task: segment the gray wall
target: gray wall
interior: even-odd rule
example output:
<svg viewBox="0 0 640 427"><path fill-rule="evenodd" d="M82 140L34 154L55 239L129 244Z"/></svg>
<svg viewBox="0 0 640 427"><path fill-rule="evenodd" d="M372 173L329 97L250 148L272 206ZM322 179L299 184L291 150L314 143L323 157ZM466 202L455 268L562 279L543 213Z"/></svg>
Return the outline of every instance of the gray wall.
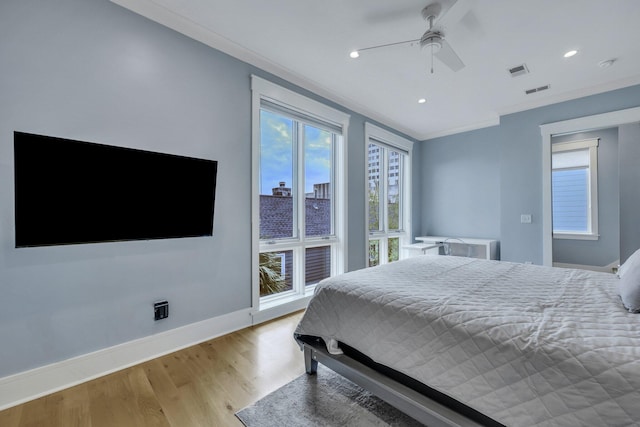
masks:
<svg viewBox="0 0 640 427"><path fill-rule="evenodd" d="M620 173L620 259L622 263L640 247L640 124L636 123L619 125L619 151Z"/></svg>
<svg viewBox="0 0 640 427"><path fill-rule="evenodd" d="M618 153L618 128L611 128L594 131L552 137L551 143L556 143L599 138L598 157L598 227L599 239L592 240L553 239L553 262L588 265L604 267L619 260L620 244L620 227Z"/></svg>
<svg viewBox="0 0 640 427"><path fill-rule="evenodd" d="M0 356L0 377L249 307L251 303L250 263L251 255L251 109L250 74L257 74L315 99L319 97L126 10L106 0L3 0L0 4ZM14 249L13 182L13 130L219 160L214 237ZM364 117L327 101L328 104L352 114L348 142L349 215L348 220L348 270L365 267L365 169ZM164 322L152 321L152 302L159 299L169 299L171 316Z"/></svg>
<svg viewBox="0 0 640 427"><path fill-rule="evenodd" d="M468 173L449 174L449 188L466 188L479 170L490 170L499 164L498 188L489 185L477 186L477 190L482 192L480 200L499 201L498 215L499 233L494 237L499 238L501 259L506 261L542 263L542 158L540 125L640 106L640 85L507 115L501 117L499 126L422 142L423 163L434 165L440 164L440 157L450 163L474 165ZM423 190L422 233L464 235L472 232L466 224L471 224L478 220L478 211L487 211L486 202L481 202L478 209L474 208L451 215L451 211L439 206L454 206L461 194L431 188L433 176L428 172L423 172ZM495 228L496 217L485 213L481 218L484 223L477 228L476 235L487 234ZM523 213L532 215L532 224L520 224L520 217ZM445 147L451 142L453 154L445 148L430 148L433 143ZM486 147L489 152L475 150L477 146ZM466 140L467 150L461 148Z"/></svg>
<svg viewBox="0 0 640 427"><path fill-rule="evenodd" d="M498 126L431 140L423 144L420 168L422 172L422 235L480 238L498 238L500 234L500 169L499 158L496 154L499 150L499 137Z"/></svg>

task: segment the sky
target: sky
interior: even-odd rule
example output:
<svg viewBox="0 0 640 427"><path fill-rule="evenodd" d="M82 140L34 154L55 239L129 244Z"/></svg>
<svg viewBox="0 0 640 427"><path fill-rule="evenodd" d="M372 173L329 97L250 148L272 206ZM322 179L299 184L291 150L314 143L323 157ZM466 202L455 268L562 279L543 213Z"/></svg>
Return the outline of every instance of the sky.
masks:
<svg viewBox="0 0 640 427"><path fill-rule="evenodd" d="M261 137L260 170L260 194L272 195L272 188L278 187L280 181L286 182L286 187L291 188L293 183L294 129L294 120L261 109ZM305 160L304 164L305 172L305 193L313 193L313 185L330 182L331 172L331 135L329 131L319 129L309 125L304 125L303 135Z"/></svg>

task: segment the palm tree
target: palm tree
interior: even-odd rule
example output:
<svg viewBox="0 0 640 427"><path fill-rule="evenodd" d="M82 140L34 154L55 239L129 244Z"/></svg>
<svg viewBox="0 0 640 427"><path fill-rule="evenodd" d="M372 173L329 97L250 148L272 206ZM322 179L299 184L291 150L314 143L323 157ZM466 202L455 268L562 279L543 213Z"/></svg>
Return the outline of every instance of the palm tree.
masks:
<svg viewBox="0 0 640 427"><path fill-rule="evenodd" d="M282 260L280 256L272 252L259 253L259 268L260 290L260 295L262 296L274 294L283 291L286 286L286 283L281 273L281 266Z"/></svg>

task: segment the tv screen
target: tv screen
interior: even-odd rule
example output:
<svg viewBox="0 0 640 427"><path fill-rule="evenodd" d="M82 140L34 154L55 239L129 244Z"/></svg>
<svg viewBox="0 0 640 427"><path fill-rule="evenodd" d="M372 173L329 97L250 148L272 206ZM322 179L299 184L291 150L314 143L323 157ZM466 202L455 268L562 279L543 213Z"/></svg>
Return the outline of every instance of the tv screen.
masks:
<svg viewBox="0 0 640 427"><path fill-rule="evenodd" d="M117 241L212 236L217 172L217 161L179 156L19 132L14 132L15 200L15 231L16 247L27 247Z"/></svg>

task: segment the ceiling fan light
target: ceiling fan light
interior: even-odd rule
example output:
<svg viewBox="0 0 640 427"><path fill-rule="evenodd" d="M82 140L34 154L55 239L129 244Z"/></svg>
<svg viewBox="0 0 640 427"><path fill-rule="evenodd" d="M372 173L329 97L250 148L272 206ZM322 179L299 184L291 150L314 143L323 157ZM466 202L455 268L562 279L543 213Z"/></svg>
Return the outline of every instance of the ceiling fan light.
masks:
<svg viewBox="0 0 640 427"><path fill-rule="evenodd" d="M354 59L359 57L359 52L356 50L353 51L349 53L351 54L349 56Z"/></svg>
<svg viewBox="0 0 640 427"><path fill-rule="evenodd" d="M424 34L420 41L420 46L423 48L429 48L434 54L441 50L442 46L442 37L440 34L428 31L428 32Z"/></svg>
<svg viewBox="0 0 640 427"><path fill-rule="evenodd" d="M424 48L428 48L433 49L433 53L436 53L441 50L442 46L442 45L439 40L431 40L422 44L423 49Z"/></svg>

